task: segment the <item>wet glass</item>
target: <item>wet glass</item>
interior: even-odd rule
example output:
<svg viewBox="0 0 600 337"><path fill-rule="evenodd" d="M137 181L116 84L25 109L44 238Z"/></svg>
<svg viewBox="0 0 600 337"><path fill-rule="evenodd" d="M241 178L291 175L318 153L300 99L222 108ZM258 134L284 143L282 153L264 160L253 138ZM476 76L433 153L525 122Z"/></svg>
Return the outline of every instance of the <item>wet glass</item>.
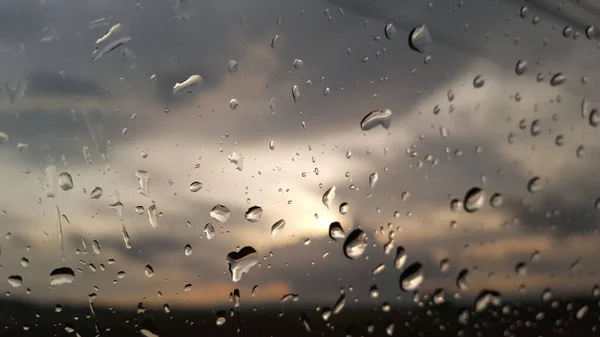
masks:
<svg viewBox="0 0 600 337"><path fill-rule="evenodd" d="M229 1L206 2L190 0L146 1L1 0L0 5L0 145L0 291L0 336L57 336L336 335L505 336L542 335L592 336L598 333L600 296L598 216L600 197L597 175L600 118L598 97L600 5L594 1L524 0L419 0Z"/></svg>

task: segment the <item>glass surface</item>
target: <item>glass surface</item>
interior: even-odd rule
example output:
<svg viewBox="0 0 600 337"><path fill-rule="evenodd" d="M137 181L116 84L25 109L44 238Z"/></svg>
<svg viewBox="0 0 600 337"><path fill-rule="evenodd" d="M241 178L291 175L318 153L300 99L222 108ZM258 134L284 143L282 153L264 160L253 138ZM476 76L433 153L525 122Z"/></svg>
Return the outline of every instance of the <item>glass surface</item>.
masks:
<svg viewBox="0 0 600 337"><path fill-rule="evenodd" d="M377 0L237 1L1 0L0 5L0 78L5 89L0 97L0 265L0 336L299 336L310 335L355 336L591 336L598 335L600 290L599 186L597 168L600 161L598 80L600 72L596 25L600 27L600 6L596 1L520 0Z"/></svg>

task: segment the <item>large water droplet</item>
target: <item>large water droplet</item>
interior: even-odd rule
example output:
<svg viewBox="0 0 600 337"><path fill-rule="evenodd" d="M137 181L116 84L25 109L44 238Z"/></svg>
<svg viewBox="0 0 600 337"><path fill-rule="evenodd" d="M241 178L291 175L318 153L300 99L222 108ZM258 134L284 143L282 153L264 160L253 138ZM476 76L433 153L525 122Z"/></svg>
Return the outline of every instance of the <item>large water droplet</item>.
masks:
<svg viewBox="0 0 600 337"><path fill-rule="evenodd" d="M226 206L219 204L212 208L210 212L210 216L214 219L222 223L226 222L229 218L231 213L229 209Z"/></svg>
<svg viewBox="0 0 600 337"><path fill-rule="evenodd" d="M397 30L393 23L388 23L385 27L384 31L386 38L390 40L394 38L397 34Z"/></svg>
<svg viewBox="0 0 600 337"><path fill-rule="evenodd" d="M430 34L426 26L422 24L422 26L417 27L412 30L409 36L409 44L410 48L420 53L423 53L427 51L429 47L432 43L432 39Z"/></svg>
<svg viewBox="0 0 600 337"><path fill-rule="evenodd" d="M299 89L297 85L294 85L292 89L292 93L293 99L295 103L298 103L300 96L300 94Z"/></svg>
<svg viewBox="0 0 600 337"><path fill-rule="evenodd" d="M91 191L90 196L90 198L93 199L98 199L102 196L103 192L103 189L100 187L96 187Z"/></svg>
<svg viewBox="0 0 600 337"><path fill-rule="evenodd" d="M62 190L65 191L71 190L74 186L73 180L70 174L66 172L63 172L59 174L59 185Z"/></svg>
<svg viewBox="0 0 600 337"><path fill-rule="evenodd" d="M391 126L392 112L389 108L384 110L373 110L362 119L360 124L361 130L366 131L370 130L380 125L387 130Z"/></svg>
<svg viewBox="0 0 600 337"><path fill-rule="evenodd" d="M21 287L23 283L23 279L22 278L20 275L12 275L8 277L8 282L12 287L16 288Z"/></svg>
<svg viewBox="0 0 600 337"><path fill-rule="evenodd" d="M249 246L247 246L242 248L239 252L230 252L227 256L227 261L229 265L229 268L233 282L237 282L241 280L242 276L250 270L250 268L257 264L259 259L258 254L255 249Z"/></svg>
<svg viewBox="0 0 600 337"><path fill-rule="evenodd" d="M285 227L286 222L285 221L284 219L280 219L272 225L271 229L271 233L272 237L276 237Z"/></svg>
<svg viewBox="0 0 600 337"><path fill-rule="evenodd" d="M149 193L149 188L150 176L148 172L143 170L136 170L135 175L138 180L139 185L138 190L139 193L145 196L149 196L150 192Z"/></svg>
<svg viewBox="0 0 600 337"><path fill-rule="evenodd" d="M55 286L72 283L75 279L75 273L71 268L67 267L58 268L53 270L50 274L49 278L51 286Z"/></svg>
<svg viewBox="0 0 600 337"><path fill-rule="evenodd" d="M201 188L202 190L203 184L201 182L195 181L190 184L189 189L192 192L198 192Z"/></svg>
<svg viewBox="0 0 600 337"><path fill-rule="evenodd" d="M416 290L421 285L424 280L423 268L421 263L415 262L406 268L402 273L400 277L400 286L402 290L409 292Z"/></svg>
<svg viewBox="0 0 600 337"><path fill-rule="evenodd" d="M465 211L470 212L474 212L481 208L485 202L485 194L483 190L477 187L474 187L466 192L463 203Z"/></svg>
<svg viewBox="0 0 600 337"><path fill-rule="evenodd" d="M363 254L367 246L367 234L360 229L356 229L350 233L346 239L344 243L344 253L348 258L352 259L356 259L360 258Z"/></svg>
<svg viewBox="0 0 600 337"><path fill-rule="evenodd" d="M192 93L202 86L203 82L203 78L199 75L191 75L184 81L180 83L176 83L173 88L172 94L176 96L180 96L184 95L188 93Z"/></svg>
<svg viewBox="0 0 600 337"><path fill-rule="evenodd" d="M333 186L330 188L323 194L322 199L323 204L329 209L335 198L336 192L336 186Z"/></svg>
<svg viewBox="0 0 600 337"><path fill-rule="evenodd" d="M263 209L259 206L254 206L249 208L245 214L245 219L250 222L254 223L259 221L263 213Z"/></svg>
<svg viewBox="0 0 600 337"><path fill-rule="evenodd" d="M332 240L342 240L345 238L345 234L343 229L340 223L338 222L332 222L329 227L329 235Z"/></svg>

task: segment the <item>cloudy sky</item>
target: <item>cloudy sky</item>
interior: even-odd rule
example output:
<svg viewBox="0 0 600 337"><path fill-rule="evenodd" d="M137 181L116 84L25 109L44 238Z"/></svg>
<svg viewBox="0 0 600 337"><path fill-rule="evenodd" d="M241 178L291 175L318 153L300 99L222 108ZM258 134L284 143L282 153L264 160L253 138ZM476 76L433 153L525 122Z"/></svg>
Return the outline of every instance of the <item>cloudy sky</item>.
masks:
<svg viewBox="0 0 600 337"><path fill-rule="evenodd" d="M406 249L407 264L422 263L424 278L419 291L424 294L442 287L449 298L458 293L469 301L483 288L496 290L507 296L538 296L547 287L560 296L591 293L598 274L597 200L598 130L590 124L590 113L597 105L598 43L585 27L600 23L600 8L587 1L557 5L559 1L366 1L356 0L247 2L235 0L208 2L186 0L150 2L47 0L4 0L0 2L0 74L6 88L0 98L1 165L0 222L7 237L0 238L0 289L20 300L49 303L87 303L89 293L97 293L96 303L134 308L140 301L152 306L228 308L229 293L238 287L244 305L278 305L283 294L296 293L301 304L333 306L342 288L355 306L387 302L398 305L411 303L412 294L399 289L400 271L394 267L395 252L383 253L392 232L394 246ZM347 234L360 227L368 236L365 254L354 260L344 257L343 242L330 240L327 229L332 221L339 221ZM247 245L256 249L259 261L238 283L231 280L226 255ZM453 211L450 204L474 187L482 188L485 199L475 212ZM391 109L391 126L362 131L359 122L372 110ZM424 54L411 49L407 40L412 29L425 24L431 37ZM49 273L62 266L74 269L76 277L72 284L50 287ZM107 50L120 38L131 37L129 41L93 61L94 44L118 23L120 28L97 48ZM173 96L173 85L199 74L204 81L187 94ZM232 212L225 224L210 217L210 210L220 203ZM70 173L75 187L65 192L57 186L60 172ZM149 193L141 194L136 173L139 169L149 173ZM250 206L263 207L259 222L248 222L243 216ZM459 290L454 280L463 268L469 269L468 289ZM334 185L337 192L329 209L323 204L322 195ZM153 203L160 214L156 228L151 225L147 210ZM274 239L271 226L281 218L287 225ZM242 171L227 158L235 152L243 157ZM393 39L386 38L384 27L391 22L398 32ZM531 194L528 181L537 176L542 188ZM493 208L488 200L495 193L502 194L502 204ZM7 278L20 275L24 285L13 289ZM217 234L208 241L203 228L211 222ZM60 245L57 206L60 210L65 260ZM528 63L519 77L514 69L519 59ZM526 275L516 274L515 265L525 262ZM370 299L369 288L376 284L381 295ZM188 188L194 180L203 184L195 194ZM130 235L131 249L124 244L122 228ZM89 194L98 186L104 193L94 200ZM451 262L445 274L439 267L443 258ZM380 177L371 189L368 178L375 172ZM122 216L108 205L122 202ZM229 60L237 61L237 72L228 71ZM337 211L342 202L348 203L348 214ZM151 265L155 275L147 278L144 266ZM99 255L91 248L94 239L101 245ZM386 266L378 275L372 273L380 263ZM299 96L296 103L291 92L298 85ZM229 108L232 98L240 102L236 109ZM191 255L184 254L186 244L192 247ZM294 59L302 60L302 67L294 67ZM473 85L478 75L484 85Z"/></svg>

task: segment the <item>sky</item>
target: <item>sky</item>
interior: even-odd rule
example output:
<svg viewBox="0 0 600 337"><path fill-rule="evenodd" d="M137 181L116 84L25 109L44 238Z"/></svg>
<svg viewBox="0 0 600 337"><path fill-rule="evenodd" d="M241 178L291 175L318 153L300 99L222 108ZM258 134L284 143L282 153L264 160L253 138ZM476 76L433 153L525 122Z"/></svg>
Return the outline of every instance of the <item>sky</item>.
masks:
<svg viewBox="0 0 600 337"><path fill-rule="evenodd" d="M559 1L337 1L218 1L145 2L49 0L0 1L0 76L8 87L27 86L11 100L10 88L0 95L0 131L7 136L0 146L0 222L5 233L0 240L0 289L17 300L55 304L87 304L89 293L96 293L95 304L134 309L140 301L150 306L229 308L229 293L239 288L243 305L276 306L285 294L298 294L299 301L284 305L333 306L343 290L351 307L366 305L412 305L413 294L399 288L402 271L394 268L395 249L388 255L383 251L391 236L394 247L403 247L407 255L406 266L421 262L424 279L418 291L422 296L442 287L447 297L471 301L482 289L493 289L508 297L537 297L548 287L558 296L589 295L597 282L597 258L598 130L589 123L592 110L598 106L598 42L585 36L586 26L600 25L599 8L590 1L556 7ZM329 224L338 220L347 235L358 227L367 234L367 248L356 260L344 256L344 243L328 237ZM257 251L258 261L237 283L232 281L226 255L248 245ZM359 123L370 111L391 109L391 126L362 131ZM93 61L96 42L118 23L120 30L98 49L124 36L131 40ZM452 210L452 199L462 200L472 187L482 188L484 195L476 211ZM424 54L409 48L411 30L424 24L432 37ZM76 270L74 283L50 287L49 274L62 266ZM173 95L174 85L198 74L204 82L185 95ZM219 203L232 212L224 224L210 217L210 210ZM66 192L57 186L60 172L70 173L74 187ZM253 205L264 209L259 222L248 222L243 215ZM149 173L148 193L140 193L137 170ZM458 289L455 278L465 267L469 272L467 289ZM329 209L323 202L323 194L334 185L337 191ZM271 234L271 226L282 218L287 225L275 238ZM160 214L154 229L147 211L153 203ZM234 152L244 157L241 171L228 159ZM23 286L15 288L5 280L14 275L22 276ZM398 31L393 39L386 38L384 27L391 22ZM543 188L531 193L527 184L537 176ZM501 193L503 204L492 208L489 197ZM211 222L217 234L209 240L203 230ZM528 63L521 76L514 70L519 59ZM57 206L60 211L64 259L59 236ZM525 276L514 270L521 261L527 266ZM197 180L203 187L194 194L188 187ZM97 200L89 196L97 186L104 191ZM131 249L124 244L122 228L130 235ZM123 204L122 215L109 206L118 201ZM370 298L369 288L378 286L379 298ZM348 214L339 213L340 203L348 202ZM451 263L444 273L439 266L445 258ZM230 59L238 63L235 73L228 70ZM376 172L379 180L371 187L368 178ZM154 276L146 277L145 265L152 265ZM550 83L560 72L567 81ZM94 239L101 245L99 254L92 249ZM373 270L382 263L386 268L375 276ZM232 98L240 102L236 109L229 108ZM294 100L291 88L298 86L299 96ZM482 86L473 85L477 76L484 80ZM579 37L563 31L569 25ZM535 119L540 133L530 131Z"/></svg>

